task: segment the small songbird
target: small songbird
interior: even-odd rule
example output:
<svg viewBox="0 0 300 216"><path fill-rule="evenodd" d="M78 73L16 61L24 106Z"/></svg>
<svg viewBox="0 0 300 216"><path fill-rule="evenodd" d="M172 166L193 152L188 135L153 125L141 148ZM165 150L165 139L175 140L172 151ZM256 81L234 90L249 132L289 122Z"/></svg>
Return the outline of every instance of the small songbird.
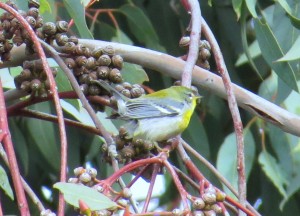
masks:
<svg viewBox="0 0 300 216"><path fill-rule="evenodd" d="M117 114L113 117L127 121L127 123L124 127L126 128L129 138L133 138L133 140L140 139L146 140L154 142L164 141L174 137L182 133L187 128L197 103L201 97L191 89L183 86L173 86L150 94L144 95L138 98L132 99L126 97L120 93L106 82L101 80L93 81L93 83L97 84L111 93L116 98L117 104Z"/></svg>

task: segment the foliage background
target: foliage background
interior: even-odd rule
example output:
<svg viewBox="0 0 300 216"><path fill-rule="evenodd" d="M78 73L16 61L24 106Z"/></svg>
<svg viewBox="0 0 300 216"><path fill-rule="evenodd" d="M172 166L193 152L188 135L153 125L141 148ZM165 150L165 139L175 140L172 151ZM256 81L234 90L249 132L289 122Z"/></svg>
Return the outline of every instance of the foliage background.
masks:
<svg viewBox="0 0 300 216"><path fill-rule="evenodd" d="M290 50L292 46L296 46L299 38L298 22L300 2L291 0L282 1L224 0L200 1L202 14L212 29L220 45L233 82L275 103L296 114L300 112L300 98L297 85L300 76L299 65L299 51L290 54L284 62L275 62ZM74 4L73 0L53 1L41 1L41 11L44 16L44 22L62 19L69 21L74 18L75 24L72 28L73 34L83 38L113 41L140 46L178 56L184 55L187 51L178 47L178 40L187 33L185 29L189 21L189 17L177 0L123 0L117 1L101 0L85 11L83 6L89 2L81 1L82 4ZM300 145L299 138L283 132L274 126L240 109L245 129L246 162L248 181L248 200L264 215L299 215L300 189ZM21 170L26 180L49 207L55 210L56 204L56 192L49 198L42 193L42 188L52 189L52 185L58 181L59 165L59 148L58 129L56 125L39 120L20 117L11 117L9 123ZM203 89L198 89L204 97L183 137L194 148L219 169L230 182L236 186L235 139L231 117L226 101ZM100 148L101 138L92 135L72 127L67 127L69 147L68 152L69 175L72 176L72 171L75 167L87 164L97 167L100 177L108 176L112 171L108 165L104 166L100 156L101 152ZM144 84L156 90L170 86L175 81L157 72L145 69L150 80ZM87 124L91 124L86 113L80 108L77 101L63 103L66 117L79 119ZM132 74L142 73L140 68L127 65L123 72L128 74L126 79L135 82L146 80L146 76L138 77ZM174 194L174 185L166 180L166 192L160 198L160 205L166 204ZM2 194L1 200L6 212L17 215L16 207L7 196ZM0 72L6 88L12 88L10 75L18 74L19 68L10 68L10 74ZM218 180L208 170L204 165L197 161L198 168L216 185L222 187ZM53 113L54 109L51 103L43 102L30 108L48 113ZM62 74L57 79L59 90L68 90L71 86ZM175 153L172 157L173 163L184 169ZM26 9L26 1L17 0L18 7ZM213 60L211 60L211 70L214 74L216 70ZM116 128L110 124L109 130L115 132ZM96 16L96 10L103 10ZM244 53L251 57L250 62ZM1 167L6 167L0 161Z"/></svg>

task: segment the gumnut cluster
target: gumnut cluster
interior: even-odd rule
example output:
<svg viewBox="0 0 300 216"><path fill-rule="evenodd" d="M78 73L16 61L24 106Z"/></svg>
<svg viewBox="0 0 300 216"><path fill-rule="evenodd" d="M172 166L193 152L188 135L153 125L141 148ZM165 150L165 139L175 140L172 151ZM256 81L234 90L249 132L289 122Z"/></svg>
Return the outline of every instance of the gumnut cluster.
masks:
<svg viewBox="0 0 300 216"><path fill-rule="evenodd" d="M208 70L210 69L209 59L211 56L211 47L208 41L204 40L200 40L199 45L199 51L198 58L196 64L201 67ZM179 46L187 49L190 44L190 38L189 36L185 36L181 38L179 42Z"/></svg>

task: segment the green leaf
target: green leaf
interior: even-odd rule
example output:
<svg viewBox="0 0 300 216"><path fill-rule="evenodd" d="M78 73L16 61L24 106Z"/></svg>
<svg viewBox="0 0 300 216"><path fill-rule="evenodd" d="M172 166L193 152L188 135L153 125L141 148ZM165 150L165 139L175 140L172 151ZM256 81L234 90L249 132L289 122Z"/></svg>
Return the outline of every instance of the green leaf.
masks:
<svg viewBox="0 0 300 216"><path fill-rule="evenodd" d="M257 18L257 14L255 8L257 0L245 0L247 7L252 16L252 17Z"/></svg>
<svg viewBox="0 0 300 216"><path fill-rule="evenodd" d="M154 29L154 28L149 19L141 9L135 6L128 4L126 4L119 8L119 11L125 15L128 21L129 26L132 31L134 35L141 43L145 43L146 47L161 51L166 51L163 47L159 45L159 39Z"/></svg>
<svg viewBox="0 0 300 216"><path fill-rule="evenodd" d="M148 75L147 74L144 69L140 66L135 64L124 63L124 65L122 71L121 71L124 81L134 84L134 83L139 84L141 84L145 82L145 81L149 81Z"/></svg>
<svg viewBox="0 0 300 216"><path fill-rule="evenodd" d="M285 11L288 15L290 19L292 24L293 24L293 26L299 29L300 29L300 19L294 16L293 13L292 9L291 8L287 2L288 1L282 0L277 0L277 1L280 5Z"/></svg>
<svg viewBox="0 0 300 216"><path fill-rule="evenodd" d="M243 0L232 0L232 2L233 8L237 16L237 19L239 19L241 15L241 12Z"/></svg>
<svg viewBox="0 0 300 216"><path fill-rule="evenodd" d="M59 92L68 91L72 91L73 89L68 79L62 70L58 67L58 72L56 77L55 78L58 89ZM74 106L78 111L80 106L80 105L78 100L76 99L66 99L65 101L69 103Z"/></svg>
<svg viewBox="0 0 300 216"><path fill-rule="evenodd" d="M39 9L40 13L44 13L47 12L51 13L51 7L48 1L46 0L40 0L40 8Z"/></svg>
<svg viewBox="0 0 300 216"><path fill-rule="evenodd" d="M55 130L54 131L54 127L53 123L47 122L42 120L32 119L27 119L26 124L29 133L32 137L33 142L38 148L46 160L55 170L59 170L59 164L60 160L59 155L60 155L57 142L56 135L59 132ZM51 113L50 104L49 102L44 102L42 103L36 104L30 107L33 108L33 109L48 113Z"/></svg>
<svg viewBox="0 0 300 216"><path fill-rule="evenodd" d="M233 186L233 187L237 189L238 182L237 161L237 155L236 138L235 133L230 133L225 139L222 145L219 150L217 160L217 168ZM244 133L245 154L246 176L247 180L249 176L252 168L255 154L255 144L253 136L251 132L248 128L245 128ZM225 185L223 185L224 191L231 194L231 192L227 189Z"/></svg>
<svg viewBox="0 0 300 216"><path fill-rule="evenodd" d="M81 200L85 202L92 212L93 211L107 209L115 207L117 207L117 204L109 199L109 198L101 193L97 192L96 190L86 186L77 184L60 182L53 185L54 188L58 189L62 193L64 194L64 198L66 202L73 206L77 208L79 208L79 200Z"/></svg>
<svg viewBox="0 0 300 216"><path fill-rule="evenodd" d="M291 48L289 50L283 57L277 60L278 61L286 61L299 60L300 58L300 54L299 50L300 44L300 36L298 36L298 37Z"/></svg>
<svg viewBox="0 0 300 216"><path fill-rule="evenodd" d="M8 195L11 200L14 200L14 195L11 187L9 181L8 177L3 167L0 164L0 186L5 193L7 195Z"/></svg>
<svg viewBox="0 0 300 216"><path fill-rule="evenodd" d="M258 42L263 56L267 62L270 66L281 79L289 86L293 89L297 91L299 91L297 86L295 73L290 64L286 62L273 62L283 56L283 52L270 27L267 23L263 23L259 20L255 18L254 24Z"/></svg>
<svg viewBox="0 0 300 216"><path fill-rule="evenodd" d="M265 173L275 186L281 194L282 196L287 197L286 190L285 192L284 186L288 184L288 182L284 175L283 171L280 168L275 158L266 151L262 151L259 156L259 158L258 160L262 168Z"/></svg>
<svg viewBox="0 0 300 216"><path fill-rule="evenodd" d="M117 42L130 45L133 45L133 43L131 39L122 31L120 29L116 29L116 35L113 37L112 37L111 41L113 42Z"/></svg>
<svg viewBox="0 0 300 216"><path fill-rule="evenodd" d="M85 8L82 2L76 1L76 3L74 3L74 0L63 0L65 7L68 12L74 21L76 27L81 37L82 38L89 39L93 39L93 37L86 24L85 15Z"/></svg>

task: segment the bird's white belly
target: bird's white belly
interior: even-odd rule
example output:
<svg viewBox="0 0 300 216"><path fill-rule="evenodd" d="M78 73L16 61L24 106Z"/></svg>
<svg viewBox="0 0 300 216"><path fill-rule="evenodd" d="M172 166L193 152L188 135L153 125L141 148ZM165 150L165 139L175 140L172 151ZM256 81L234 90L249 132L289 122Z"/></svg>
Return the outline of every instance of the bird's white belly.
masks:
<svg viewBox="0 0 300 216"><path fill-rule="evenodd" d="M139 125L136 131L134 131L134 137L135 139L139 138L152 141L159 141L166 140L175 136L181 133L182 129L180 128L180 124L182 120L182 116L178 116L174 117L175 116L171 117L149 118L139 120Z"/></svg>

